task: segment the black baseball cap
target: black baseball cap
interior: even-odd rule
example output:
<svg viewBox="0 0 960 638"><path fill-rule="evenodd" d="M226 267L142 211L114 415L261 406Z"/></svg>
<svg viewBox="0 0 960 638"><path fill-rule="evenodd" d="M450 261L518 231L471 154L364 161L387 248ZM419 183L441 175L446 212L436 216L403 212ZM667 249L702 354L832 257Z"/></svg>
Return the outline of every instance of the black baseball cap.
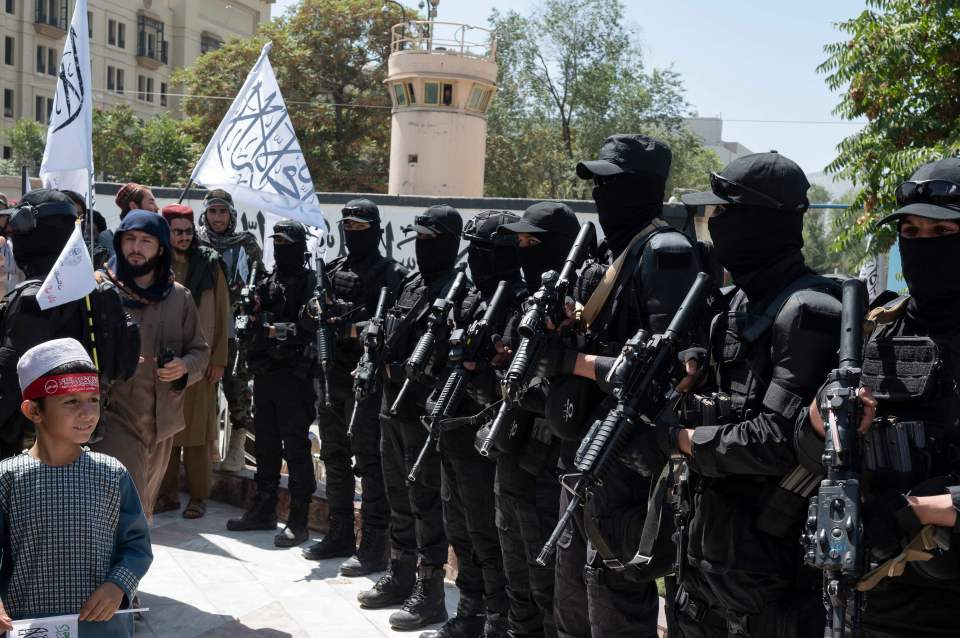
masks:
<svg viewBox="0 0 960 638"><path fill-rule="evenodd" d="M666 144L658 139L638 134L616 134L607 138L601 148L598 159L578 162L575 173L582 179L591 179L595 177L605 177L622 174L652 174L668 179L672 158L671 150Z"/></svg>
<svg viewBox="0 0 960 638"><path fill-rule="evenodd" d="M525 210L520 221L504 225L502 228L507 231L515 233L553 233L564 236L575 237L580 230L580 223L575 214L567 205L557 202L546 201L534 204Z"/></svg>
<svg viewBox="0 0 960 638"><path fill-rule="evenodd" d="M419 234L430 235L452 234L459 236L463 229L463 221L460 212L451 206L443 204L430 207L421 215L415 216L413 224L402 228L403 232L415 232Z"/></svg>
<svg viewBox="0 0 960 638"><path fill-rule="evenodd" d="M362 198L348 201L344 206L341 212L342 216L340 223L344 221L352 221L373 224L380 223L381 219L379 210L376 204L368 199Z"/></svg>
<svg viewBox="0 0 960 638"><path fill-rule="evenodd" d="M281 237L292 243L306 243L307 231L303 224L295 220L289 219L284 219L274 224L273 231L269 238Z"/></svg>
<svg viewBox="0 0 960 638"><path fill-rule="evenodd" d="M945 158L924 165L917 169L908 181L900 185L896 191L897 204L902 208L880 220L877 224L880 225L899 220L908 215L915 215L931 219L956 221L960 219L960 158Z"/></svg>
<svg viewBox="0 0 960 638"><path fill-rule="evenodd" d="M810 186L805 174L798 164L775 151L745 155L732 161L720 173L711 173L711 190L683 195L681 199L688 206L735 204L761 206L785 211L804 212L809 207L807 192Z"/></svg>

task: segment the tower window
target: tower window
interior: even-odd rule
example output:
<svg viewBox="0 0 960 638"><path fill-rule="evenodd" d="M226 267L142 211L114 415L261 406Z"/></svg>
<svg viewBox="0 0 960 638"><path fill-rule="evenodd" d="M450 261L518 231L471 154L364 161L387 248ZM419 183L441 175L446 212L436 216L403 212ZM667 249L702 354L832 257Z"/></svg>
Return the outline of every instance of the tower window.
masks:
<svg viewBox="0 0 960 638"><path fill-rule="evenodd" d="M439 102L439 84L435 82L424 82L424 104L437 105Z"/></svg>
<svg viewBox="0 0 960 638"><path fill-rule="evenodd" d="M416 102L415 94L414 89L414 85L411 81L406 84L407 90L407 95L408 99L411 104L415 104Z"/></svg>
<svg viewBox="0 0 960 638"><path fill-rule="evenodd" d="M406 95L402 84L397 83L393 85L394 100L397 106L406 106Z"/></svg>
<svg viewBox="0 0 960 638"><path fill-rule="evenodd" d="M442 86L442 104L445 106L452 106L454 97L454 88L453 84L444 83Z"/></svg>

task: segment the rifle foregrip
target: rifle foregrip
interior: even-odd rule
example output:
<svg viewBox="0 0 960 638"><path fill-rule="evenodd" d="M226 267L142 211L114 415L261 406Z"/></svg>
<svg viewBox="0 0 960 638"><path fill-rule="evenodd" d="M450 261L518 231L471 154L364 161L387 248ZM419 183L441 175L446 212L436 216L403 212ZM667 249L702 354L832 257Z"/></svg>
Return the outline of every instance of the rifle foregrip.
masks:
<svg viewBox="0 0 960 638"><path fill-rule="evenodd" d="M502 383L506 399L517 403L522 395L522 385L535 361L534 356L537 350L537 342L531 338L523 338L513 358Z"/></svg>
<svg viewBox="0 0 960 638"><path fill-rule="evenodd" d="M406 364L407 374L418 374L422 372L435 346L436 336L432 331L429 330L421 336L416 345Z"/></svg>

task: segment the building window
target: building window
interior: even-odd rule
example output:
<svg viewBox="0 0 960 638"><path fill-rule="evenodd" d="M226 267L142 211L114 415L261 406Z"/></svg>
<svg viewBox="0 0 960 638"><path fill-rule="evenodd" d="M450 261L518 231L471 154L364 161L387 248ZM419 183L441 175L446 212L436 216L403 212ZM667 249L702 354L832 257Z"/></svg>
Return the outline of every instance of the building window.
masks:
<svg viewBox="0 0 960 638"><path fill-rule="evenodd" d="M124 94L124 71L121 69L117 69L116 74L116 92L121 95Z"/></svg>
<svg viewBox="0 0 960 638"><path fill-rule="evenodd" d="M393 91L394 101L397 106L405 106L407 102L403 84L397 83L393 85Z"/></svg>
<svg viewBox="0 0 960 638"><path fill-rule="evenodd" d="M211 34L203 33L201 36L201 54L202 54L219 49L224 44L221 40Z"/></svg>
<svg viewBox="0 0 960 638"><path fill-rule="evenodd" d="M154 102L154 82L153 78L146 78L146 100L151 103Z"/></svg>
<svg viewBox="0 0 960 638"><path fill-rule="evenodd" d="M167 61L167 43L164 39L164 23L153 19L141 14L138 17L138 35L137 56L148 58L158 61L165 64Z"/></svg>
<svg viewBox="0 0 960 638"><path fill-rule="evenodd" d="M47 122L49 123L51 120L54 107L54 98L47 98L46 102L46 106Z"/></svg>
<svg viewBox="0 0 960 638"><path fill-rule="evenodd" d="M88 37L93 40L93 14L92 10L87 12L88 26Z"/></svg>
<svg viewBox="0 0 960 638"><path fill-rule="evenodd" d="M117 24L116 20L112 19L108 19L108 44L113 46L117 46Z"/></svg>
<svg viewBox="0 0 960 638"><path fill-rule="evenodd" d="M125 23L118 23L117 28L117 46L122 49L125 49Z"/></svg>
<svg viewBox="0 0 960 638"><path fill-rule="evenodd" d="M433 82L424 82L424 103L426 104L435 105L439 103L439 83Z"/></svg>
<svg viewBox="0 0 960 638"><path fill-rule="evenodd" d="M160 84L160 105L166 107L168 103L167 98L167 93L168 87L166 83L162 82Z"/></svg>
<svg viewBox="0 0 960 638"><path fill-rule="evenodd" d="M14 89L4 89L3 94L3 113L4 117L13 118L14 116Z"/></svg>
<svg viewBox="0 0 960 638"><path fill-rule="evenodd" d="M6 36L4 40L4 62L6 65L13 66L14 64L15 41L13 37Z"/></svg>
<svg viewBox="0 0 960 638"><path fill-rule="evenodd" d="M47 74L52 76L56 76L58 70L58 66L56 62L56 49L47 49Z"/></svg>
<svg viewBox="0 0 960 638"><path fill-rule="evenodd" d="M146 79L144 75L138 75L137 88L137 100L145 101L145 97Z"/></svg>
<svg viewBox="0 0 960 638"><path fill-rule="evenodd" d="M41 96L35 96L35 120L41 123L45 123L45 115L44 111L45 105L45 99Z"/></svg>
<svg viewBox="0 0 960 638"><path fill-rule="evenodd" d="M452 106L454 99L454 85L449 83L444 83L442 86L442 93L441 104L445 106Z"/></svg>
<svg viewBox="0 0 960 638"><path fill-rule="evenodd" d="M41 46L36 46L36 72L43 75L46 71L46 54L45 47Z"/></svg>
<svg viewBox="0 0 960 638"><path fill-rule="evenodd" d="M66 31L67 28L68 4L67 0L37 0L35 22L42 24L46 24L60 29Z"/></svg>
<svg viewBox="0 0 960 638"><path fill-rule="evenodd" d="M2 154L3 160L11 160L13 156L12 153L12 147L8 146L3 146Z"/></svg>
<svg viewBox="0 0 960 638"><path fill-rule="evenodd" d="M16 4L15 0L5 0L5 10L7 14L15 15L16 9L15 11Z"/></svg>
<svg viewBox="0 0 960 638"><path fill-rule="evenodd" d="M408 99L411 104L415 104L416 102L415 94L414 89L414 85L411 81L406 84L407 90L407 95Z"/></svg>
<svg viewBox="0 0 960 638"><path fill-rule="evenodd" d="M111 66L107 66L107 90L110 92L115 92L116 88L116 69Z"/></svg>

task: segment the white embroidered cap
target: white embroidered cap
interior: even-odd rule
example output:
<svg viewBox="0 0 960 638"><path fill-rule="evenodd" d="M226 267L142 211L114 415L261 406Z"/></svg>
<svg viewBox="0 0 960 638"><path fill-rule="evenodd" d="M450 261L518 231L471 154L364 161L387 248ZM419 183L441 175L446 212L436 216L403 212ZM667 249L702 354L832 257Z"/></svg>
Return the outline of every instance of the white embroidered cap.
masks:
<svg viewBox="0 0 960 638"><path fill-rule="evenodd" d="M26 389L36 380L58 367L73 362L81 362L86 363L92 367L93 363L90 357L82 345L76 340L72 338L60 338L41 343L27 350L20 358L17 365L17 370L21 392L25 393Z"/></svg>

